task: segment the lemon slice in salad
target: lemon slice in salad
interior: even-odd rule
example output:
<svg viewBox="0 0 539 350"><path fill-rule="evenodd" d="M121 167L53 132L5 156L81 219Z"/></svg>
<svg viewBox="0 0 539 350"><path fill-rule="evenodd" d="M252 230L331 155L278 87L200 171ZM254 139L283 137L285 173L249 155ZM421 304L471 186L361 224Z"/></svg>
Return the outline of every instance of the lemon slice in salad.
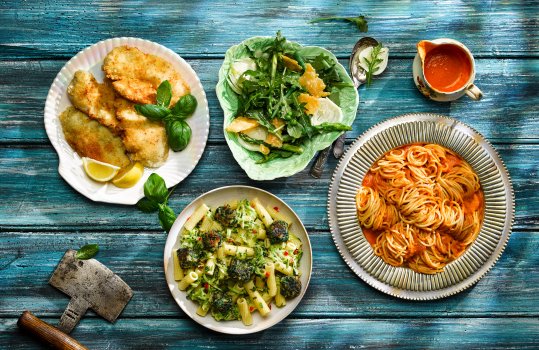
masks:
<svg viewBox="0 0 539 350"><path fill-rule="evenodd" d="M343 119L343 113L340 107L328 98L318 98L318 107L311 117L311 124L314 126L319 125L323 123L341 123Z"/></svg>
<svg viewBox="0 0 539 350"><path fill-rule="evenodd" d="M120 188L128 188L132 187L139 181L143 174L144 168L142 164L138 162L136 162L123 169L113 178L112 183L116 186Z"/></svg>
<svg viewBox="0 0 539 350"><path fill-rule="evenodd" d="M114 178L114 176L120 171L120 167L107 163L95 160L87 157L82 158L83 163L83 167L87 175L92 179L99 182L106 182Z"/></svg>

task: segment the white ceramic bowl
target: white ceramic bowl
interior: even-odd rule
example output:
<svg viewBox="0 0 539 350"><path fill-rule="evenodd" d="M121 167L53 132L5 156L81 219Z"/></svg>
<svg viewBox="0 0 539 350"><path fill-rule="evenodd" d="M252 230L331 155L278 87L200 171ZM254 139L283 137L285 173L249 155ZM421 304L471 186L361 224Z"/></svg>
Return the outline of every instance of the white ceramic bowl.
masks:
<svg viewBox="0 0 539 350"><path fill-rule="evenodd" d="M248 334L264 330L276 324L288 316L299 304L309 284L312 268L312 250L308 234L296 213L282 200L270 193L257 188L237 185L218 188L203 194L188 205L178 216L173 226L169 232L164 251L164 269L168 286L174 299L184 312L195 321L205 327L218 332L233 334ZM246 326L240 321L217 321L209 314L203 317L195 313L199 305L187 298L186 292L178 290L178 284L174 279L174 272L172 251L179 248L178 235L185 222L203 202L211 208L215 208L235 200L246 199L253 199L257 197L264 205L278 206L281 212L292 220L292 232L303 242L303 255L300 262L299 270L301 274L302 290L298 297L288 300L284 308L279 308L273 305L270 314L264 318L257 312L253 314L253 322L252 326Z"/></svg>
<svg viewBox="0 0 539 350"><path fill-rule="evenodd" d="M47 134L59 157L59 173L73 188L88 198L95 201L122 204L134 204L144 196L143 189L144 183L151 173L155 172L165 180L168 188L180 182L188 176L197 164L205 148L209 130L209 110L205 92L197 75L190 65L177 54L171 50L159 44L144 39L122 37L109 39L97 43L81 51L66 63L53 81L47 97L44 114L44 121ZM104 79L104 74L101 68L105 56L114 48L123 45L137 47L143 52L159 56L167 60L179 71L191 90L191 94L197 98L198 106L194 114L187 121L192 130L192 138L186 149L180 152L170 151L169 156L165 164L158 168L146 168L141 179L134 187L126 189L118 188L110 183L99 183L90 179L84 172L81 159L75 151L66 142L58 116L71 104L67 94L67 88L77 70L85 70L91 72L100 83Z"/></svg>

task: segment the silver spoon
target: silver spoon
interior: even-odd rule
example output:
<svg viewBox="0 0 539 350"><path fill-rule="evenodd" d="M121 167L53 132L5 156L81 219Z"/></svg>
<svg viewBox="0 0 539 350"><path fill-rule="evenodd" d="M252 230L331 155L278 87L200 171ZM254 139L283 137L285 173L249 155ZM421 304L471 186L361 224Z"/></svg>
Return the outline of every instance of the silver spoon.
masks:
<svg viewBox="0 0 539 350"><path fill-rule="evenodd" d="M350 56L349 61L349 68L352 80L355 88L358 89L361 85L365 83L367 79L366 72L363 68L359 66L359 53L367 48L377 46L378 42L374 38L368 37L364 37L357 42L354 47ZM333 153L335 158L340 158L344 152L344 146L346 135L346 131L336 140L333 146Z"/></svg>
<svg viewBox="0 0 539 350"><path fill-rule="evenodd" d="M369 47L378 45L378 42L374 39L370 37L363 37L355 45L349 59L349 68L351 77L355 88L358 89L360 85L366 82L366 71L359 66L359 62L357 62L359 55L359 53ZM315 178L320 178L322 174L324 166L328 158L331 146L330 146L320 152L309 174ZM333 144L333 154L336 159L340 158L344 152L344 146L346 135L346 133L341 134Z"/></svg>

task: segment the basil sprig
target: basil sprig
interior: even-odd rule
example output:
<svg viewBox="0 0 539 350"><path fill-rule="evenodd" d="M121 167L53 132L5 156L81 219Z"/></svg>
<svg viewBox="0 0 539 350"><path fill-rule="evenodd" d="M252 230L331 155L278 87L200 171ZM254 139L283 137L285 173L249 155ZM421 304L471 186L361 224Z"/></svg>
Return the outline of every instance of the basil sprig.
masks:
<svg viewBox="0 0 539 350"><path fill-rule="evenodd" d="M159 221L163 229L168 232L176 219L176 216L174 212L168 205L168 199L174 190L174 186L169 192L164 181L157 173L152 173L144 184L144 191L145 197L140 200L137 204L138 209L144 212L154 212L158 211L158 215Z"/></svg>
<svg viewBox="0 0 539 350"><path fill-rule="evenodd" d="M173 107L169 107L172 96L172 88L169 81L165 80L158 87L156 93L156 104L138 104L134 106L136 111L140 114L153 121L160 121L164 122L169 144L173 151L177 152L186 148L190 141L192 133L190 126L184 120L192 115L196 109L198 104L196 99L193 95L189 94L182 96Z"/></svg>
<svg viewBox="0 0 539 350"><path fill-rule="evenodd" d="M75 257L77 259L82 260L86 260L92 258L98 253L99 249L99 248L98 244L87 244L82 247L76 252Z"/></svg>

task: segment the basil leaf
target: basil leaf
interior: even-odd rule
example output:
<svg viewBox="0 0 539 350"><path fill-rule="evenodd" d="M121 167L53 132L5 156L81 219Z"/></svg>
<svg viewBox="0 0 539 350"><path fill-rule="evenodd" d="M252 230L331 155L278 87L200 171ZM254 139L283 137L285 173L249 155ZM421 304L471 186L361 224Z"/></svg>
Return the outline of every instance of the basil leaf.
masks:
<svg viewBox="0 0 539 350"><path fill-rule="evenodd" d="M166 129L168 141L169 145L173 151L180 151L186 148L191 138L192 131L188 124L183 120L170 120L166 122Z"/></svg>
<svg viewBox="0 0 539 350"><path fill-rule="evenodd" d="M163 107L167 107L169 106L172 95L172 90L170 82L166 80L161 83L157 89L156 96L156 104Z"/></svg>
<svg viewBox="0 0 539 350"><path fill-rule="evenodd" d="M168 232L170 230L176 219L176 215L172 209L169 206L165 205L159 205L159 211L158 218L159 216L159 221L163 229Z"/></svg>
<svg viewBox="0 0 539 350"><path fill-rule="evenodd" d="M154 212L158 210L158 205L159 204L154 201L147 198L142 198L137 204L138 209L144 212L151 213L149 212Z"/></svg>
<svg viewBox="0 0 539 350"><path fill-rule="evenodd" d="M95 256L98 252L99 248L98 244L87 244L79 249L76 253L75 255L76 259L82 260L86 260L91 258Z"/></svg>
<svg viewBox="0 0 539 350"><path fill-rule="evenodd" d="M171 108L171 114L183 118L190 116L193 114L197 107L198 103L195 97L190 94L188 94L181 97L175 105Z"/></svg>
<svg viewBox="0 0 539 350"><path fill-rule="evenodd" d="M168 191L165 182L158 174L152 173L147 180L144 185L144 194L148 199L157 203L165 203L168 193Z"/></svg>
<svg viewBox="0 0 539 350"><path fill-rule="evenodd" d="M169 114L170 114L170 110L168 108L158 105L148 104L140 105L138 104L134 106L136 111L140 114L153 121L159 121L161 120Z"/></svg>

